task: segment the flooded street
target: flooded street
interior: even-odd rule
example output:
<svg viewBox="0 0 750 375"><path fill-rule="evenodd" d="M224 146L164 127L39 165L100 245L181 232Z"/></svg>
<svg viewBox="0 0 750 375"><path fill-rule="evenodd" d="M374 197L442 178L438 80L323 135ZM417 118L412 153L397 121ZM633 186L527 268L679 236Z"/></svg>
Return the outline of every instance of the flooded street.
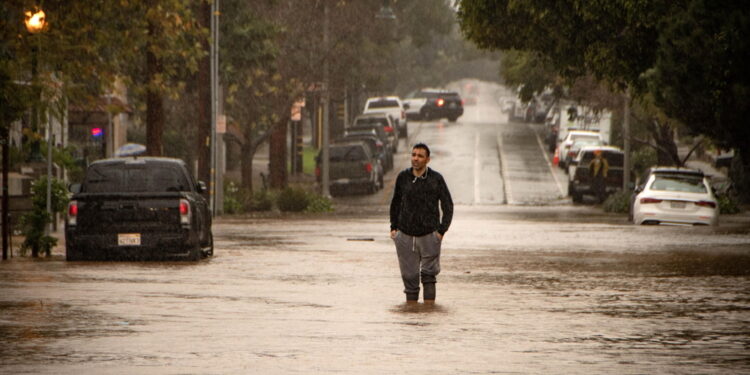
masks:
<svg viewBox="0 0 750 375"><path fill-rule="evenodd" d="M606 215L591 207L458 206L452 229L446 234L436 306L406 306L393 245L387 234L387 213L383 208L354 209L335 218L309 217L222 219L215 223L216 256L197 263L65 262L61 256L43 260L16 259L0 267L0 359L3 374L151 373L155 374L300 373L341 373L432 372L440 374L473 373L671 373L736 374L750 372L750 239L748 223L740 220L715 228L633 227L620 216Z"/></svg>
<svg viewBox="0 0 750 375"><path fill-rule="evenodd" d="M719 227L664 227L631 225L624 214L606 214L597 206L572 204L566 196L563 171L550 165L533 124L512 123L498 110L497 86L481 86L481 95L458 122L413 122L396 160L396 168L384 177L386 188L375 194L335 197L335 214L285 215L270 213L262 217L218 217L214 223L215 256L199 262L65 262L62 251L47 259L15 258L0 265L0 372L4 374L382 374L386 373L499 374L750 374L750 219L749 215L721 216ZM406 305L393 241L389 237L388 206L397 172L409 165L409 144L424 140L434 149L431 167L444 175L456 205L453 222L443 242L436 305Z"/></svg>

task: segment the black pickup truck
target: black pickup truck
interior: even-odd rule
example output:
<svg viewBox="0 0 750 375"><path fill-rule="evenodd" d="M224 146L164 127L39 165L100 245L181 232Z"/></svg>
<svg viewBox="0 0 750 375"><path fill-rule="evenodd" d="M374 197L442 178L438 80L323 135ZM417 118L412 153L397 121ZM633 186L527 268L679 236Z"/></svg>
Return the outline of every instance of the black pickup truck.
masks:
<svg viewBox="0 0 750 375"><path fill-rule="evenodd" d="M601 152L604 159L606 159L609 166L606 177L603 182L603 192L606 197L616 191L621 189L623 185L623 172L624 156L623 151L618 148L610 146L584 146L580 150L575 158L570 162L569 169L569 177L568 192L574 203L582 203L584 195L597 195L596 187L593 180L588 166L595 157L595 152Z"/></svg>
<svg viewBox="0 0 750 375"><path fill-rule="evenodd" d="M213 254L212 221L207 201L202 195L206 188L204 183L193 179L184 162L178 159L150 157L131 157L100 160L93 163L88 167L82 184L71 184L70 189L73 194L69 206L65 228L67 261L97 258L119 258L130 259L153 258L174 258L196 260Z"/></svg>

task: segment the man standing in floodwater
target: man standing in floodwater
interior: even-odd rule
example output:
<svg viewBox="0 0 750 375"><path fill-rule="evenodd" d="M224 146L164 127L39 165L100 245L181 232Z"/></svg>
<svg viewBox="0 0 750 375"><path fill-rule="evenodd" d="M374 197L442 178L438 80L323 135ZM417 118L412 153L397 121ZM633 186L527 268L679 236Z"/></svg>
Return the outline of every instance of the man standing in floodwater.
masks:
<svg viewBox="0 0 750 375"><path fill-rule="evenodd" d="M430 149L425 143L418 143L412 147L411 161L412 167L401 171L397 177L393 196L390 207L391 237L395 242L407 303L417 303L420 289L420 276L424 291L423 299L426 304L434 303L436 296L436 277L440 271L440 252L442 240L451 223L453 212L453 204L449 190L441 174L427 167L430 160ZM440 213L442 209L442 220Z"/></svg>

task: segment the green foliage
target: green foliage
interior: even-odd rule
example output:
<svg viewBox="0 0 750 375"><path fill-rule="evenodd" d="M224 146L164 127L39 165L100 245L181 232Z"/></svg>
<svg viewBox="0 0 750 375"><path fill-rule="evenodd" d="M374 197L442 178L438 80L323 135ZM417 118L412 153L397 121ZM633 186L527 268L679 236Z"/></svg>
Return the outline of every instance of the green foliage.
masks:
<svg viewBox="0 0 750 375"><path fill-rule="evenodd" d="M251 211L269 211L273 208L273 204L275 197L273 193L266 190L262 190L252 194L246 206L247 209Z"/></svg>
<svg viewBox="0 0 750 375"><path fill-rule="evenodd" d="M719 210L720 214L736 214L742 212L741 207L739 202L737 198L730 195L718 195L717 198L719 206Z"/></svg>
<svg viewBox="0 0 750 375"><path fill-rule="evenodd" d="M632 193L631 191L620 190L608 196L603 205L603 209L605 212L618 213L628 213L630 208L630 200Z"/></svg>
<svg viewBox="0 0 750 375"><path fill-rule="evenodd" d="M333 212L334 210L332 201L328 198L324 196L317 194L313 192L308 192L308 196L309 200L307 207L305 208L305 212L318 213L329 212Z"/></svg>
<svg viewBox="0 0 750 375"><path fill-rule="evenodd" d="M244 202L245 200L241 189L232 181L225 180L223 185L224 189L223 202L223 209L224 213L229 214L238 214L244 212Z"/></svg>
<svg viewBox="0 0 750 375"><path fill-rule="evenodd" d="M23 233L25 239L21 246L22 255L26 253L26 251L31 250L33 256L40 254L50 255L52 247L56 245L57 239L53 237L46 235L45 230L46 226L52 221L52 217L47 211L47 177L41 177L32 184L32 211L21 217L20 223L23 228ZM69 201L66 186L62 180L54 179L51 182L51 207L52 213L59 213L65 210Z"/></svg>
<svg viewBox="0 0 750 375"><path fill-rule="evenodd" d="M280 191L277 198L277 207L283 212L300 212L306 209L310 202L310 198L306 190L299 188L288 187Z"/></svg>

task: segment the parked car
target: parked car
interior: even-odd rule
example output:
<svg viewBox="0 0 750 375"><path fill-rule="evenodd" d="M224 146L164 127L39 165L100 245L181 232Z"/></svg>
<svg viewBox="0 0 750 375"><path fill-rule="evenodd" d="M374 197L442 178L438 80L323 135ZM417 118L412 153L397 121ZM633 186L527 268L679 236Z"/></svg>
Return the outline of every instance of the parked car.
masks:
<svg viewBox="0 0 750 375"><path fill-rule="evenodd" d="M717 225L719 213L717 200L713 193L707 177L699 170L665 167L655 167L646 171L644 183L638 185L635 190L631 208L633 223L638 224L700 225Z"/></svg>
<svg viewBox="0 0 750 375"><path fill-rule="evenodd" d="M574 202L578 203L582 202L585 195L597 195L595 188L589 166L597 151L601 152L604 159L606 159L609 166L604 183L604 191L606 196L622 188L623 182L623 173L624 153L618 148L610 146L587 146L581 148L576 158L572 159L569 172L568 193Z"/></svg>
<svg viewBox="0 0 750 375"><path fill-rule="evenodd" d="M67 260L113 257L132 259L147 257L180 257L194 260L213 254L212 220L207 201L202 195L206 190L204 182L193 180L185 163L178 159L150 157L130 157L100 160L91 164L87 169L82 183L70 185L72 196L65 225L66 251Z"/></svg>
<svg viewBox="0 0 750 375"><path fill-rule="evenodd" d="M374 129L370 129L361 131L353 130L347 130L341 138L336 142L355 141L364 141L370 148L371 153L377 157L383 167L384 171L390 171L393 167L393 155L390 151L390 148L385 145L378 137Z"/></svg>
<svg viewBox="0 0 750 375"><path fill-rule="evenodd" d="M594 142L599 142L599 144L604 144L598 132L581 130L573 130L568 132L566 136L560 144L559 147L559 156L560 158L559 167L565 169L567 168L567 162L571 159L566 157L571 150L574 142L583 139L588 139ZM578 154L574 153L571 157L571 158Z"/></svg>
<svg viewBox="0 0 750 375"><path fill-rule="evenodd" d="M398 134L398 129L394 124L390 115L383 112L377 112L375 113L363 114L356 117L354 120L350 129L355 130L353 129L371 128L373 127L382 129L382 133L387 137L383 141L389 143L392 153L397 153L399 139ZM380 136L381 131L378 131Z"/></svg>
<svg viewBox="0 0 750 375"><path fill-rule="evenodd" d="M570 165L570 161L576 157L581 149L586 146L603 146L601 139L592 137L581 137L573 141L573 142L567 150L566 154L560 155L560 163L566 166ZM569 173L568 167L564 172Z"/></svg>
<svg viewBox="0 0 750 375"><path fill-rule="evenodd" d="M386 113L390 115L394 126L398 129L396 134L400 137L408 137L408 126L407 122L406 111L409 105L405 106L399 97L395 96L387 96L385 97L375 97L367 99L363 112L363 114L380 113Z"/></svg>
<svg viewBox="0 0 750 375"><path fill-rule="evenodd" d="M451 122L455 122L464 112L463 101L458 93L454 91L440 90L423 90L418 95L427 99L421 109L421 118L425 120L433 120L446 118Z"/></svg>
<svg viewBox="0 0 750 375"><path fill-rule="evenodd" d="M379 160L370 152L369 147L362 141L343 141L339 143L330 144L329 151L329 168L330 190L332 194L348 191L353 187L364 188L366 192L373 193L383 187L383 170ZM316 168L316 175L319 182L321 179L320 162L322 158L322 150L316 158L318 165Z"/></svg>
<svg viewBox="0 0 750 375"><path fill-rule="evenodd" d="M418 91L409 95L407 98L402 99L405 109L405 113L408 120L422 120L421 111L423 107L427 100L426 96L422 96L421 91Z"/></svg>

